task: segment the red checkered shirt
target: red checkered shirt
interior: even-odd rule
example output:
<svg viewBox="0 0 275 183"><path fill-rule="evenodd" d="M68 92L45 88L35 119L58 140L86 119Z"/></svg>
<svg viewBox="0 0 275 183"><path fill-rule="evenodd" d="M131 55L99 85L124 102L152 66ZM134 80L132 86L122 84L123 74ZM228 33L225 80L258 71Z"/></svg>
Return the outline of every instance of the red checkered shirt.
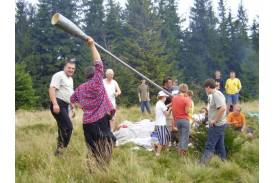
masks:
<svg viewBox="0 0 275 183"><path fill-rule="evenodd" d="M91 79L77 87L75 91L71 97L70 98L71 103L79 103L82 107L84 112L83 117L83 122L84 124L91 123L95 122L103 117L108 113L112 115L114 114L115 110L113 106L108 98L103 82L103 65L101 61L96 61L95 64L95 70L94 75Z"/></svg>

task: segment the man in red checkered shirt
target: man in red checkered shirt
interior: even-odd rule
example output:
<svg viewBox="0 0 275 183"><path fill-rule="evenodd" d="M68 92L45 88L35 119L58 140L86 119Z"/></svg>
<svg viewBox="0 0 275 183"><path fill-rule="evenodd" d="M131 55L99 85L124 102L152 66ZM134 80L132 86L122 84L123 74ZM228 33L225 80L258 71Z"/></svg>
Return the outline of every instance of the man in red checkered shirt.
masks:
<svg viewBox="0 0 275 183"><path fill-rule="evenodd" d="M114 107L108 98L103 82L103 77L104 73L103 64L100 55L97 50L93 40L90 36L87 40L87 45L91 48L93 63L91 67L86 68L85 72L86 78L86 82L77 87L74 92L70 99L73 108L76 103L84 111L83 118L83 129L86 143L89 150L88 156L95 158L99 166L104 165L109 162L111 158L112 152L113 143L115 143L115 138L112 132L111 132L109 120L111 119L115 111Z"/></svg>

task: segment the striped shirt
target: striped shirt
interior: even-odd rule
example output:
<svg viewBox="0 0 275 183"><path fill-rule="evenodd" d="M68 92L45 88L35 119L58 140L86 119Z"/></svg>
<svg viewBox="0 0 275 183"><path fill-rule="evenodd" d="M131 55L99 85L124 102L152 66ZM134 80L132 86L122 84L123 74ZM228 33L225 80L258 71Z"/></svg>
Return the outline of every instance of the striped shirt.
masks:
<svg viewBox="0 0 275 183"><path fill-rule="evenodd" d="M103 82L103 65L101 61L96 61L95 64L95 70L94 75L92 78L75 89L75 91L71 97L70 98L71 103L79 103L82 107L84 112L83 115L83 122L84 124L96 122L97 121L103 117L108 113L112 115L114 114L115 110L113 106L108 98Z"/></svg>

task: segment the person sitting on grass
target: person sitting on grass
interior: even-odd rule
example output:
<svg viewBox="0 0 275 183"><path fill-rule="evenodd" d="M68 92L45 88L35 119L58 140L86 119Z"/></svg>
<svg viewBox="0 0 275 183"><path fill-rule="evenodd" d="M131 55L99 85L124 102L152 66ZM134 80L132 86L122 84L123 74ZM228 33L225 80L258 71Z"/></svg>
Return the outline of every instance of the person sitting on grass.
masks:
<svg viewBox="0 0 275 183"><path fill-rule="evenodd" d="M208 111L206 107L203 107L198 114L193 114L192 117L193 122L192 126L196 128L198 128L201 124L205 124L205 126L208 120L208 116L207 118L208 112Z"/></svg>
<svg viewBox="0 0 275 183"><path fill-rule="evenodd" d="M157 132L158 140L158 144L157 144L155 149L156 153L156 156L160 156L160 153L162 148L168 146L171 138L170 132L167 126L166 117L167 116L169 115L171 111L171 107L170 107L167 112L167 109L169 107L164 104L167 96L168 97L169 96L162 91L161 90L158 94L158 101L156 104L155 110L156 120L155 128Z"/></svg>
<svg viewBox="0 0 275 183"><path fill-rule="evenodd" d="M241 111L241 106L238 104L236 104L233 109L233 112L229 113L227 117L227 120L228 124L233 126L235 130L240 131L244 131L244 130L246 126L246 121L245 116Z"/></svg>

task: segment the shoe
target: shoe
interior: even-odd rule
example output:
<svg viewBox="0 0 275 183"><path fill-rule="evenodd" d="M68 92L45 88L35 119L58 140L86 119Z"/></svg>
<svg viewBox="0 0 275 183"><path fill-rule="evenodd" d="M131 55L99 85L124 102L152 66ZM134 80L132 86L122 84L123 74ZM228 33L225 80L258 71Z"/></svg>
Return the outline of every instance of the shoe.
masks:
<svg viewBox="0 0 275 183"><path fill-rule="evenodd" d="M55 156L58 157L62 155L63 153L61 148L57 148L55 152L54 153Z"/></svg>

